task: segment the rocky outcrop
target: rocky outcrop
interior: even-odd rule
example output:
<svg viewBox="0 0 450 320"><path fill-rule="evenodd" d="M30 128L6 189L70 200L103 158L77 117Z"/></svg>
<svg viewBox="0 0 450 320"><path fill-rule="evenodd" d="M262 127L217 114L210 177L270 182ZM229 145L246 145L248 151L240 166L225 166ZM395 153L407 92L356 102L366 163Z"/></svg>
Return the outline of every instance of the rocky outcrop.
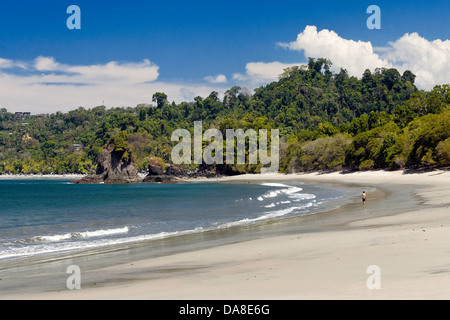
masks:
<svg viewBox="0 0 450 320"><path fill-rule="evenodd" d="M103 152L99 155L96 173L92 175L89 175L79 181L75 181L72 183L128 183L141 182L137 169L134 165L134 161L132 153L129 149L125 150L116 150L112 141Z"/></svg>
<svg viewBox="0 0 450 320"><path fill-rule="evenodd" d="M151 157L149 163L147 176L143 180L143 182L150 182L171 183L175 183L183 181L183 179L189 177L188 172L180 167L173 165L165 165L162 159L157 157Z"/></svg>
<svg viewBox="0 0 450 320"><path fill-rule="evenodd" d="M209 165L203 164L195 171L191 172L176 165L165 164L161 158L153 157L150 160L148 170L148 175L144 178L143 182L150 182L171 183L184 182L190 179L203 178L214 178L224 176L235 175L240 173L232 170L230 166L224 165Z"/></svg>
<svg viewBox="0 0 450 320"><path fill-rule="evenodd" d="M210 165L202 164L196 171L192 172L176 165L165 164L161 158L155 157L151 157L149 161L148 172L147 176L143 179L139 177L138 170L134 165L134 161L131 150L125 147L117 148L112 140L98 158L97 169L95 174L89 175L77 181L72 181L72 183L80 184L99 183L124 183L147 182L172 183L186 182L190 179L201 178L211 178L239 174L226 165Z"/></svg>
<svg viewBox="0 0 450 320"><path fill-rule="evenodd" d="M169 176L180 177L185 177L189 176L188 171L182 168L175 165L168 165L165 170L165 174Z"/></svg>
<svg viewBox="0 0 450 320"><path fill-rule="evenodd" d="M161 158L155 157L150 157L150 159L148 167L148 176L159 176L165 174L165 166L164 162Z"/></svg>
<svg viewBox="0 0 450 320"><path fill-rule="evenodd" d="M223 164L218 164L208 165L203 163L199 167L193 174L192 172L192 176L199 178L200 177L210 178L214 178L224 176L231 176L240 174L242 174L238 172L233 170L229 165Z"/></svg>

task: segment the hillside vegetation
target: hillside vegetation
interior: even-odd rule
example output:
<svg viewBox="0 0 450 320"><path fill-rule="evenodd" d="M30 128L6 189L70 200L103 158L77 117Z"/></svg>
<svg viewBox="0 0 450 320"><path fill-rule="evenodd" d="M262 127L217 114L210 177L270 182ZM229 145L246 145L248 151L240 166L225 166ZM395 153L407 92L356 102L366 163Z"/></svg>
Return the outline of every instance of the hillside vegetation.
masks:
<svg viewBox="0 0 450 320"><path fill-rule="evenodd" d="M328 171L345 169L412 168L427 166L450 166L450 88L448 84L439 85L430 91L418 90L414 84L415 76L410 70L401 74L395 69L366 70L361 78L351 77L344 69L337 73L330 72L331 62L325 59L309 59L308 68L287 68L277 81L258 88L252 94L247 88L233 87L226 91L221 102L216 91L205 97L196 97L193 102L170 103L166 94L160 92L154 93L152 101L132 108L119 107L110 109L100 106L89 109L81 108L65 113L33 115L26 119L18 121L14 114L0 108L0 173L95 173L97 157L109 141L114 138L131 148L136 165L141 170L146 170L150 156L159 157L167 163L171 163L171 150L176 143L171 141L171 133L177 129L189 129L193 135L194 121L202 120L204 130L215 127L225 133L225 129L280 129L280 172L292 172L322 170ZM261 167L257 165L236 165L231 169L243 172L259 172Z"/></svg>

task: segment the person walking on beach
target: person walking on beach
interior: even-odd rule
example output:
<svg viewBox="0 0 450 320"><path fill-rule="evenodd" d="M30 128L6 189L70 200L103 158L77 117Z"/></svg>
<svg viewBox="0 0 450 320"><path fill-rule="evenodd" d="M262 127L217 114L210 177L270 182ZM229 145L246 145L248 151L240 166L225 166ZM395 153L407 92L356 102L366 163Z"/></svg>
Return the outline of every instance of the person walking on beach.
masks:
<svg viewBox="0 0 450 320"><path fill-rule="evenodd" d="M363 191L362 196L362 200L363 206L365 209L366 203L366 201L367 195L365 191Z"/></svg>

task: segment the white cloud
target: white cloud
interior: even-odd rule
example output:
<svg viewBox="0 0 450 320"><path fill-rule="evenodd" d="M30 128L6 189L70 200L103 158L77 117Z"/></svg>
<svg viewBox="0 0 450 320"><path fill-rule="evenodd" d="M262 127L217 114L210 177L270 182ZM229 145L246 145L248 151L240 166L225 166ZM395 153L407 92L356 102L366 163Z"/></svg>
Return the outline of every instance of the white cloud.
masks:
<svg viewBox="0 0 450 320"><path fill-rule="evenodd" d="M34 67L36 71L55 71L59 69L62 69L62 67L58 62L57 64L53 57L46 57L40 56L35 59Z"/></svg>
<svg viewBox="0 0 450 320"><path fill-rule="evenodd" d="M295 41L288 43L278 43L279 46L292 50L299 51L304 51L305 57L320 58L327 58L332 61L334 71L338 71L341 68L347 69L350 75L356 76L360 77L366 68L372 70L381 67L393 67L387 60L382 59L375 53L371 43L369 42L349 40L341 38L336 32L324 29L318 32L316 26L307 26L304 31L300 33Z"/></svg>
<svg viewBox="0 0 450 320"><path fill-rule="evenodd" d="M157 79L159 75L158 71L159 67L151 63L149 60L146 59L139 63L133 63L119 64L113 61L103 65L77 66L73 66L67 69L67 71L77 73L82 77L89 80L94 81L108 82L113 81L124 81L135 84L144 82L153 81Z"/></svg>
<svg viewBox="0 0 450 320"><path fill-rule="evenodd" d="M430 41L420 36L416 33L406 34L399 39L389 43L387 47L374 48L370 42L356 41L342 38L336 32L324 29L318 32L316 26L307 26L304 31L300 33L295 41L288 43L277 43L281 47L292 50L304 52L305 57L320 58L327 58L332 61L334 72L341 68L347 69L350 75L361 77L365 69L373 70L380 67L396 68L401 72L409 69L417 76L416 85L420 88L429 90L436 84L450 83L450 40L436 40Z"/></svg>
<svg viewBox="0 0 450 320"><path fill-rule="evenodd" d="M14 65L13 61L6 59L0 58L0 69L7 69L13 67Z"/></svg>
<svg viewBox="0 0 450 320"><path fill-rule="evenodd" d="M223 83L227 83L228 81L225 75L221 74L220 74L216 76L208 76L203 79L206 80L208 82L216 84Z"/></svg>
<svg viewBox="0 0 450 320"><path fill-rule="evenodd" d="M11 60L2 58L0 56L0 69L14 69L12 68L28 69L26 63Z"/></svg>
<svg viewBox="0 0 450 320"><path fill-rule="evenodd" d="M254 85L265 83L278 80L279 76L283 73L284 69L288 68L288 67L304 65L303 63L291 64L284 63L278 62L271 62L267 63L263 62L251 62L246 64L246 74L235 73L233 76L234 80L250 82Z"/></svg>
<svg viewBox="0 0 450 320"><path fill-rule="evenodd" d="M52 113L58 111L67 111L82 106L86 108L90 108L103 104L108 107L125 106L133 107L141 103L150 103L155 92L165 92L171 101L181 102L192 96L207 96L213 91L224 91L206 84L169 83L157 81L159 74L159 67L147 59L141 62L119 63L113 61L105 64L91 65L69 65L60 63L51 57L38 57L31 62L25 63L0 58L0 87L2 91L0 98L0 108L7 108L10 112L19 111L29 111L33 113ZM17 66L25 70L19 73L13 72Z"/></svg>
<svg viewBox="0 0 450 320"><path fill-rule="evenodd" d="M410 70L417 76L416 83L419 87L426 89L430 89L435 85L439 84L450 83L450 40L443 41L439 39L433 41L429 41L415 33L410 34L406 34L399 39L389 43L389 46L380 51L380 55L394 64L396 68L403 70Z"/></svg>
<svg viewBox="0 0 450 320"><path fill-rule="evenodd" d="M11 111L30 111L34 113L64 111L70 110L81 106L88 108L104 103L107 107L118 106L135 106L140 103L150 103L153 94L158 91L165 92L171 101L191 101L194 96L208 96L213 90L222 95L224 90L221 86L229 81L224 74L205 77L205 83L169 83L158 81L160 67L146 59L140 62L121 63L113 61L104 64L86 65L71 65L58 62L52 57L40 56L30 62L26 62L0 58L0 87L2 91L0 98L0 108L4 107ZM296 41L277 44L287 49L303 52L304 57L327 58L332 61L334 71L344 68L352 75L361 77L365 69L373 70L380 67L395 67L401 72L409 69L417 76L416 84L419 88L428 90L437 84L450 83L450 40L436 40L430 41L415 33L407 34L383 47L373 47L371 42L357 41L342 38L336 32L328 30L318 31L315 26L307 26L297 37ZM251 88L277 80L280 74L288 67L305 65L305 63L286 63L276 62L248 62L245 67L245 72L233 74L233 81L239 85Z"/></svg>
<svg viewBox="0 0 450 320"><path fill-rule="evenodd" d="M159 75L158 71L159 67L146 59L139 63L126 63L120 64L114 61L100 65L72 65L61 64L55 61L53 57L43 57L41 56L35 59L33 68L37 71L46 72L59 72L58 75L52 74L43 76L49 78L53 78L53 82L58 82L67 83L71 81L75 83L84 82L91 84L97 84L100 82L124 81L128 83L138 83L156 80Z"/></svg>

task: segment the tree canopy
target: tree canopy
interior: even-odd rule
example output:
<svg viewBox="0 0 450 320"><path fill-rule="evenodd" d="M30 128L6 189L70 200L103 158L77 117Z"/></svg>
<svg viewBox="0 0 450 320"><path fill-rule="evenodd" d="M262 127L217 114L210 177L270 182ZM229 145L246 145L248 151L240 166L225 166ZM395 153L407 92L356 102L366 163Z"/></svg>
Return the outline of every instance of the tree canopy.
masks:
<svg viewBox="0 0 450 320"><path fill-rule="evenodd" d="M255 89L253 95L248 89L235 86L225 91L221 102L218 92L212 91L208 97L195 97L193 102L169 103L166 93L156 92L152 97L152 103L143 103L134 108L126 107L107 108L99 106L90 109L80 108L64 113L33 115L22 122L4 108L0 109L0 173L83 173L94 172L98 155L113 138L117 151L132 150L137 165L140 170L146 170L150 156L159 157L169 164L172 149L174 145L170 138L175 129L188 129L193 133L194 121L202 120L204 129L217 128L223 132L227 129L280 129L281 172L320 170L398 168L424 166L450 165L450 88L448 84L438 85L431 91L418 90L414 84L415 76L410 70L401 74L395 69L378 68L372 71L366 70L359 79L350 75L342 68L337 74L331 71L331 62L326 59L309 59L307 67L292 67L283 71L278 80ZM231 169L243 172L258 172L260 165L236 165Z"/></svg>

